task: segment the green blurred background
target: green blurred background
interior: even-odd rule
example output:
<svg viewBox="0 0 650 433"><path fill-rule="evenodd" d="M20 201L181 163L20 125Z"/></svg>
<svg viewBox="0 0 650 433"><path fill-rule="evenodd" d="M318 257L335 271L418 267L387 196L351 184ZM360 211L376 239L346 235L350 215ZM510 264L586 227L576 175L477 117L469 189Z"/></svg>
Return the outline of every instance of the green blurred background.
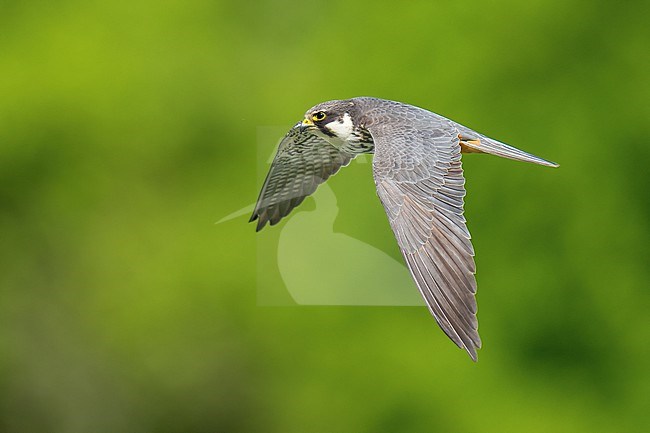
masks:
<svg viewBox="0 0 650 433"><path fill-rule="evenodd" d="M605 432L644 431L650 428L650 395L649 242L650 33L647 2L539 1L288 2L156 1L3 1L0 8L0 432ZM260 130L286 130L315 102L362 95L394 99L426 107L496 138L562 164L556 170L480 155L464 157L468 191L466 213L477 253L481 334L485 343L476 365L446 338L423 307L262 307L257 302L256 247L260 239L275 236L281 225L257 234L245 215L215 226L215 221L254 202L261 184L260 171L278 139L259 143ZM355 164L330 181L340 209L334 228L398 257L398 251L373 188L369 164ZM315 208L310 198L301 211Z"/></svg>

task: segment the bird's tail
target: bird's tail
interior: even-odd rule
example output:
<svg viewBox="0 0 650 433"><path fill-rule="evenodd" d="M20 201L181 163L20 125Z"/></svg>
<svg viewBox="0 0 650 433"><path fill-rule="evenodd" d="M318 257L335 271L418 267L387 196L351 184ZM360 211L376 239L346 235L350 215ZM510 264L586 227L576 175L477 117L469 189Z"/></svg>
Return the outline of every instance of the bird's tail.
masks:
<svg viewBox="0 0 650 433"><path fill-rule="evenodd" d="M459 136L462 151L465 153L487 153L510 159L538 164L553 167L559 167L559 164L546 160L518 149L493 139L477 134L477 136L471 136L467 137L463 135Z"/></svg>

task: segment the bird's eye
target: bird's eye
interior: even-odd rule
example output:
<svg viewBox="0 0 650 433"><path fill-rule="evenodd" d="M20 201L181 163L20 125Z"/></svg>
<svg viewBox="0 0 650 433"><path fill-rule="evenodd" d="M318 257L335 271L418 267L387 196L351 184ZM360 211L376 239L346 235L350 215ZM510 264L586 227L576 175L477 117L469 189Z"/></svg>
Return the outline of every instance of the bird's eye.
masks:
<svg viewBox="0 0 650 433"><path fill-rule="evenodd" d="M321 111L314 113L312 116L313 121L321 121L325 119L326 117L326 113L322 111Z"/></svg>

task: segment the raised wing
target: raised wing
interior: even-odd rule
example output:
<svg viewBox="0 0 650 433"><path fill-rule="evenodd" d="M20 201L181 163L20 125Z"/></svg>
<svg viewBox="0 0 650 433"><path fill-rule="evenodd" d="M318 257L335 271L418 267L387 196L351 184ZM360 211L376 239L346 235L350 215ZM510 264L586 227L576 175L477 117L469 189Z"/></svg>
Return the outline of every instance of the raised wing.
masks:
<svg viewBox="0 0 650 433"><path fill-rule="evenodd" d="M314 192L319 184L323 183L343 166L347 165L354 156L341 151L323 139L307 131L301 132L298 123L287 134L280 143L277 152L263 186L250 221L258 220L256 231L261 230L268 221L271 225L275 225L294 208L300 204L306 197Z"/></svg>
<svg viewBox="0 0 650 433"><path fill-rule="evenodd" d="M378 194L387 214L393 231L410 272L429 309L444 332L460 347L466 350L473 360L477 359L476 349L481 346L476 315L477 309L475 297L476 290L474 253L463 212L464 180L460 159L461 151L457 130L447 119L436 117L412 126L403 126L404 122L386 122L369 128L375 143L375 155L373 163L373 172Z"/></svg>

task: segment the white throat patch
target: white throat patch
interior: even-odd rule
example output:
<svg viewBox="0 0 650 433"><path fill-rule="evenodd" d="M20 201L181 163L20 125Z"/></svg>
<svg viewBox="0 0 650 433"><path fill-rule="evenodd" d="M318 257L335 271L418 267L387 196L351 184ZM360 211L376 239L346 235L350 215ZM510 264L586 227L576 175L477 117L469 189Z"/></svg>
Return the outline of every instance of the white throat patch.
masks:
<svg viewBox="0 0 650 433"><path fill-rule="evenodd" d="M327 124L324 126L337 136L335 137L342 142L347 142L354 138L354 126L349 113L345 113L342 120L335 120Z"/></svg>

